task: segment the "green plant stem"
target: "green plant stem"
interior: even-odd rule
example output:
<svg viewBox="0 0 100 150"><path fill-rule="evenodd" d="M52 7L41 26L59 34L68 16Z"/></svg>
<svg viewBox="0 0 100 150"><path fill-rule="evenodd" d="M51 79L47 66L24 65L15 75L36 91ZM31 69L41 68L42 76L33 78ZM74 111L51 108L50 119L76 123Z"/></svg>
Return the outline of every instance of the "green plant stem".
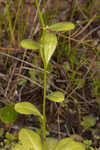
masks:
<svg viewBox="0 0 100 150"><path fill-rule="evenodd" d="M45 25L42 14L40 10L38 0L35 0L35 2L38 12L41 24L42 24L43 29L45 29Z"/></svg>
<svg viewBox="0 0 100 150"><path fill-rule="evenodd" d="M46 140L46 114L45 116L46 112L46 93L47 79L47 71L45 65L44 66L44 91L43 104L43 117L42 130L43 146L43 150L46 150L47 149Z"/></svg>
<svg viewBox="0 0 100 150"><path fill-rule="evenodd" d="M43 150L46 150L46 114L45 116L46 108L46 93L47 79L46 80L47 74L46 75L47 67L45 61L44 63L44 91L43 104L43 118L42 129L43 143ZM38 16L39 14L40 21L42 25L43 31L43 35L45 35L46 30L44 20L41 12L39 6L38 0L35 0L36 5L38 12ZM44 42L43 40L43 44L44 46Z"/></svg>
<svg viewBox="0 0 100 150"><path fill-rule="evenodd" d="M14 23L14 25L12 30L13 34L15 32L15 28L17 23L17 19L20 14L19 15L20 11L19 13L20 7L22 4L22 0L20 0L18 4L18 7L15 20Z"/></svg>
<svg viewBox="0 0 100 150"><path fill-rule="evenodd" d="M44 91L43 104L43 139L45 142L46 138L46 117L45 113L46 109L46 88L47 84L46 77L47 79L46 74L47 74L46 71L46 67L44 67Z"/></svg>
<svg viewBox="0 0 100 150"><path fill-rule="evenodd" d="M15 38L13 30L12 23L11 14L9 8L11 6L7 5L7 14L9 26L11 37L11 44L15 45Z"/></svg>

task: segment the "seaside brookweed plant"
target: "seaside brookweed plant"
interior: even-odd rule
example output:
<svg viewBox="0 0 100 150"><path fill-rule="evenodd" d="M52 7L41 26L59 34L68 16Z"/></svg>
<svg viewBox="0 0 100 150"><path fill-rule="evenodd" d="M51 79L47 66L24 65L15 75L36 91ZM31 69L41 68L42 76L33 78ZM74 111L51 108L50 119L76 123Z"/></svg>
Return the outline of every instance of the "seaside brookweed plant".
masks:
<svg viewBox="0 0 100 150"><path fill-rule="evenodd" d="M35 115L39 118L41 125L42 134L40 135L34 131L29 129L23 128L19 131L18 137L19 139L19 143L14 145L14 147L12 147L12 150L77 150L85 150L85 145L82 143L74 141L72 138L65 138L60 141L59 141L55 138L46 138L46 116L45 111L46 107L46 98L49 100L60 103L64 101L64 95L62 92L58 91L52 92L51 94L47 95L46 95L47 77L46 72L47 74L47 67L50 60L52 56L55 51L57 44L57 38L56 33L52 33L52 30L53 31L57 32L66 31L72 30L75 27L73 23L69 22L56 23L56 24L49 26L45 26L42 15L39 8L38 1L36 0L36 4L38 11L41 23L43 28L43 32L40 43L34 41L29 39L26 39L21 42L21 46L24 48L30 49L31 50L35 50L39 49L40 50L40 54L44 65L44 88L43 107L43 114L40 113L36 107L32 104L28 102L21 102L16 104L15 106L15 110L19 113L29 115ZM48 32L49 29L51 32Z"/></svg>
<svg viewBox="0 0 100 150"><path fill-rule="evenodd" d="M35 50L40 49L41 58L42 58L44 66L44 90L43 109L43 116L34 105L28 102L21 102L16 104L15 106L15 110L20 113L23 114L30 115L34 115L38 116L39 119L41 124L42 135L41 136L37 133L32 130L23 128L20 130L18 135L19 139L20 142L13 147L12 150L77 150L85 150L85 145L82 143L74 141L72 138L65 138L60 141L59 141L55 138L46 137L46 123L45 110L46 98L49 100L60 103L64 101L64 95L62 92L58 91L53 92L50 94L46 96L46 72L49 61L55 50L57 45L57 39L56 34L48 32L47 30L50 28L51 30L56 31L56 25L57 27L57 31L64 31L69 30L68 27L70 23L70 30L74 28L74 25L71 23L64 22L64 23L59 23L55 24L53 29L53 24L51 27L47 27L41 38L41 42L39 43L33 41L28 39L26 39L21 42L21 46L28 49L32 49ZM63 25L63 24L64 24L64 28ZM61 30L60 28L61 26Z"/></svg>

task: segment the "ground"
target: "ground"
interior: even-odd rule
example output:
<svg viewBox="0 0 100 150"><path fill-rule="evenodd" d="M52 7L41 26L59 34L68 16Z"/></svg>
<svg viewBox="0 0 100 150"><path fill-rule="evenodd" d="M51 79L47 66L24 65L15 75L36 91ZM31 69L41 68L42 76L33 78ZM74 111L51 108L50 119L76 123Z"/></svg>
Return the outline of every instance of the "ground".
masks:
<svg viewBox="0 0 100 150"><path fill-rule="evenodd" d="M60 139L64 137L69 137L74 135L76 139L77 137L83 140L90 140L94 148L100 148L100 20L100 4L99 0L64 0L60 1L58 0L55 1L49 0L43 2L40 1L40 7L46 24L49 25L59 22L68 21L75 23L75 29L69 32L63 32L57 33L58 40L58 44L55 52L50 62L48 67L47 80L47 95L53 91L58 90L64 93L65 99L62 104L54 103L47 100L46 102L46 106L47 128L49 136L56 137ZM36 106L42 114L43 85L43 64L40 55L38 51L31 51L27 49L23 49L20 45L20 42L24 39L28 38L39 42L42 32L42 27L38 18L36 6L34 1L22 0L9 1L5 0L0 0L0 69L0 109L7 105L13 105L19 102L26 101L30 102ZM18 130L24 127L27 128L39 128L40 126L37 117L29 115L27 116L18 114L18 117L14 123L8 124L0 120L0 128L4 130L3 135L2 133L0 138L1 144L1 148L5 150L10 147L9 144L4 142L8 138L5 136L7 132L11 133L17 136Z"/></svg>

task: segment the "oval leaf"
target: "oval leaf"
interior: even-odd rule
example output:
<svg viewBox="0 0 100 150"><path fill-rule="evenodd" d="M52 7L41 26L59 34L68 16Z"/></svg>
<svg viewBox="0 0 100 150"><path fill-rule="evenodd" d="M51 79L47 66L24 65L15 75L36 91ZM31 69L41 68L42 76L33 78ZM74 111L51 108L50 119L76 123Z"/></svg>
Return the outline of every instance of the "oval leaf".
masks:
<svg viewBox="0 0 100 150"><path fill-rule="evenodd" d="M12 147L12 150L27 150L23 145L19 144L14 144L16 145Z"/></svg>
<svg viewBox="0 0 100 150"><path fill-rule="evenodd" d="M21 103L17 103L15 106L15 110L20 113L23 114L27 114L31 115L32 114L40 117L43 118L43 117L36 107L32 104L28 102L20 102Z"/></svg>
<svg viewBox="0 0 100 150"><path fill-rule="evenodd" d="M57 23L50 26L47 26L47 29L49 29L53 31L67 31L71 30L75 28L75 25L73 23L69 22L59 22L61 23Z"/></svg>
<svg viewBox="0 0 100 150"><path fill-rule="evenodd" d="M19 80L18 85L20 86L24 85L27 81L27 80L23 78Z"/></svg>
<svg viewBox="0 0 100 150"><path fill-rule="evenodd" d="M75 141L71 138L65 138L63 139L59 142L54 150L85 150L85 145L83 143Z"/></svg>
<svg viewBox="0 0 100 150"><path fill-rule="evenodd" d="M40 44L39 43L29 39L26 39L21 41L21 45L23 48L35 50L40 49Z"/></svg>
<svg viewBox="0 0 100 150"><path fill-rule="evenodd" d="M54 92L47 96L48 99L55 102L59 102L59 103L63 101L64 101L64 94L61 92L57 91L55 92Z"/></svg>
<svg viewBox="0 0 100 150"><path fill-rule="evenodd" d="M59 141L55 138L48 137L47 139L46 137L47 149L48 150L54 150L58 142Z"/></svg>
<svg viewBox="0 0 100 150"><path fill-rule="evenodd" d="M42 150L42 144L41 139L39 135L33 131L32 130L23 128L23 130L22 128L19 132L19 139L24 146L24 147L28 148L32 150Z"/></svg>
<svg viewBox="0 0 100 150"><path fill-rule="evenodd" d="M18 115L18 113L14 110L15 109L11 106L8 105L0 109L0 120L1 118L2 122L7 123L12 123L17 119Z"/></svg>
<svg viewBox="0 0 100 150"><path fill-rule="evenodd" d="M41 47L40 51L43 62L47 65L46 66L48 65L49 61L55 50L57 45L57 38L55 34L46 32L42 35L41 42Z"/></svg>
<svg viewBox="0 0 100 150"><path fill-rule="evenodd" d="M83 118L83 122L82 120L81 125L85 128L90 128L96 125L96 118L91 115L87 116L84 116Z"/></svg>

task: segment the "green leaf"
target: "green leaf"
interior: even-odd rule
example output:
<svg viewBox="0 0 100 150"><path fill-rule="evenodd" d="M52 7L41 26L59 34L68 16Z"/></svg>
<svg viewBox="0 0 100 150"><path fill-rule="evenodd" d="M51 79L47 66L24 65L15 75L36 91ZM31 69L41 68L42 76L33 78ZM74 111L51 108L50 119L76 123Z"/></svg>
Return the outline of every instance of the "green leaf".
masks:
<svg viewBox="0 0 100 150"><path fill-rule="evenodd" d="M41 42L41 47L40 51L42 59L44 63L45 65L46 63L46 67L47 66L50 60L50 59L54 52L56 48L57 44L57 38L55 34L46 32L42 35Z"/></svg>
<svg viewBox="0 0 100 150"><path fill-rule="evenodd" d="M2 122L7 123L12 123L17 119L18 115L18 113L14 110L15 109L11 106L8 105L0 109L0 118Z"/></svg>
<svg viewBox="0 0 100 150"><path fill-rule="evenodd" d="M12 134L8 132L6 132L5 138L12 142L14 142L15 139L16 141L16 137Z"/></svg>
<svg viewBox="0 0 100 150"><path fill-rule="evenodd" d="M83 122L82 120L81 125L85 128L89 128L95 126L96 122L96 118L94 118L94 117L90 115L91 116L84 116L83 118Z"/></svg>
<svg viewBox="0 0 100 150"><path fill-rule="evenodd" d="M28 72L30 76L31 80L33 80L33 81L37 79L36 77L37 73L35 70L29 70L29 72Z"/></svg>
<svg viewBox="0 0 100 150"><path fill-rule="evenodd" d="M35 50L40 49L40 44L39 43L29 39L26 39L21 41L21 45L23 48Z"/></svg>
<svg viewBox="0 0 100 150"><path fill-rule="evenodd" d="M4 132L4 128L0 128L0 138L3 136Z"/></svg>
<svg viewBox="0 0 100 150"><path fill-rule="evenodd" d="M26 149L23 145L19 144L15 144L12 148L11 150L28 150L30 149Z"/></svg>
<svg viewBox="0 0 100 150"><path fill-rule="evenodd" d="M18 81L18 85L20 86L24 85L27 81L27 80L23 78Z"/></svg>
<svg viewBox="0 0 100 150"><path fill-rule="evenodd" d="M91 129L92 133L93 136L95 140L100 140L100 128L95 128L97 129Z"/></svg>
<svg viewBox="0 0 100 150"><path fill-rule="evenodd" d="M28 148L32 150L42 150L42 144L41 139L39 135L33 131L29 129L22 128L19 132L19 139L24 146L24 147Z"/></svg>
<svg viewBox="0 0 100 150"><path fill-rule="evenodd" d="M100 97L98 96L96 96L96 100L99 112L100 114ZM99 90L99 87L97 86L95 86L96 90L98 88ZM99 84L99 86L100 86L100 85Z"/></svg>
<svg viewBox="0 0 100 150"><path fill-rule="evenodd" d="M89 146L93 145L92 144L92 140L85 140L83 141L84 143L85 144Z"/></svg>
<svg viewBox="0 0 100 150"><path fill-rule="evenodd" d="M63 139L59 142L54 150L85 150L85 145L83 143L74 141L72 138L65 138Z"/></svg>
<svg viewBox="0 0 100 150"><path fill-rule="evenodd" d="M55 102L59 102L59 103L64 101L64 94L62 92L56 91L57 92L52 92L51 94L47 96L48 99Z"/></svg>
<svg viewBox="0 0 100 150"><path fill-rule="evenodd" d="M59 141L55 138L48 137L50 138L46 138L47 146L47 150L54 150L58 142Z"/></svg>
<svg viewBox="0 0 100 150"><path fill-rule="evenodd" d="M32 104L28 102L19 102L21 103L17 103L15 106L15 110L20 113L22 114L26 114L27 116L27 114L32 115L32 114L40 117L43 118L43 117L36 107Z"/></svg>
<svg viewBox="0 0 100 150"><path fill-rule="evenodd" d="M53 31L67 31L71 30L75 28L75 25L73 23L69 22L59 22L61 23L57 23L50 26L47 26L47 29L49 29Z"/></svg>

